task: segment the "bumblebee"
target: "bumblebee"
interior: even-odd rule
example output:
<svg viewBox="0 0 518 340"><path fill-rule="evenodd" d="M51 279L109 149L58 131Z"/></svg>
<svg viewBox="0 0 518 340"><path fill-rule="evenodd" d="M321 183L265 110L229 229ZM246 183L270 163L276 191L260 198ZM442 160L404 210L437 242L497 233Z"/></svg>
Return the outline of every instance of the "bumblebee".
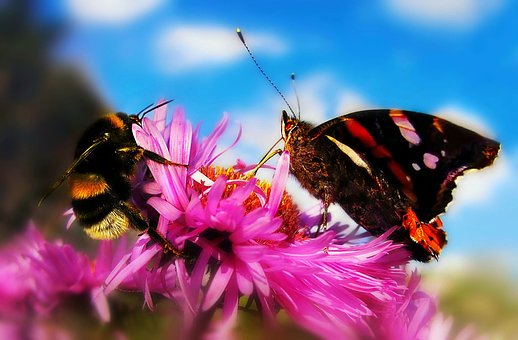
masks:
<svg viewBox="0 0 518 340"><path fill-rule="evenodd" d="M150 227L138 209L129 201L131 196L131 181L141 160L148 159L161 164L179 166L185 165L172 162L153 152L145 149L136 144L132 131L132 124L140 125L144 116L148 113L170 102L170 100L134 115L129 115L125 113L111 113L97 120L84 133L77 144L73 162L63 175L40 201L40 203L69 177L71 201L73 210L79 223L91 238L102 240L118 238L132 226L139 231L147 233L153 241L160 245L164 251L180 256L180 252L169 243L154 227Z"/></svg>

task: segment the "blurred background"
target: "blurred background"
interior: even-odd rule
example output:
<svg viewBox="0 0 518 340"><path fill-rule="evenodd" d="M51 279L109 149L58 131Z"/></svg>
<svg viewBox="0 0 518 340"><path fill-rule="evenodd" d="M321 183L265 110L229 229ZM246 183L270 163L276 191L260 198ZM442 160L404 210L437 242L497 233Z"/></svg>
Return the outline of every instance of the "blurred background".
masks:
<svg viewBox="0 0 518 340"><path fill-rule="evenodd" d="M0 0L0 239L6 243L32 219L49 235L80 240L87 247L93 243L79 232L64 233L62 212L69 208L66 189L58 190L37 210L36 202L70 164L76 141L88 124L110 110L136 113L149 104L161 99L175 99L174 105L184 107L191 122L202 123L202 133L210 130L226 111L234 122L224 143L230 144L241 124L244 134L238 146L224 156L223 163L233 164L238 157L249 163L256 162L280 135L280 112L286 106L255 68L235 34L236 27L240 27L261 65L295 108L296 102L290 82L291 73L296 72L302 119L318 123L353 110L372 108L399 108L437 114L499 140L503 144L500 157L492 168L463 177L443 221L450 238L439 262L419 267L431 292L439 296L441 312L454 317L456 329L472 324L483 334L506 338L518 333L518 299L516 285L518 278L518 229L515 214L518 207L518 140L516 128L518 124L518 3L507 0L430 0L330 1L265 1L250 3L238 1L212 2L208 1L122 0ZM292 184L293 192L301 192Z"/></svg>

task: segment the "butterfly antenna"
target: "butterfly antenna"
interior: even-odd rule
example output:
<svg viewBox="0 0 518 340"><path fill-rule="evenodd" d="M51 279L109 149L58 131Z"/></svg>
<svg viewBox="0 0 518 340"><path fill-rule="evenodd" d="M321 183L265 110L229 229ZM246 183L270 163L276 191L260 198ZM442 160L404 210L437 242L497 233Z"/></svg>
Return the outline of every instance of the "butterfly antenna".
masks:
<svg viewBox="0 0 518 340"><path fill-rule="evenodd" d="M295 116L295 114L292 108L285 97L282 93L262 68L257 61L254 55L251 51L247 44L241 31L239 27L238 29L237 27L236 32L239 38L246 49L251 58L253 62L261 73L265 78L281 97L286 104L293 115Z"/></svg>
<svg viewBox="0 0 518 340"><path fill-rule="evenodd" d="M300 102L296 85L295 77L295 73L292 73L291 76L291 80L292 87L296 97L297 105L297 109L298 117L295 117L300 121L301 110L300 107Z"/></svg>
<svg viewBox="0 0 518 340"><path fill-rule="evenodd" d="M140 120L141 119L147 114L163 106L168 104L173 101L175 100L173 99L169 100L168 100L154 106L151 104L147 106L138 113L137 116Z"/></svg>

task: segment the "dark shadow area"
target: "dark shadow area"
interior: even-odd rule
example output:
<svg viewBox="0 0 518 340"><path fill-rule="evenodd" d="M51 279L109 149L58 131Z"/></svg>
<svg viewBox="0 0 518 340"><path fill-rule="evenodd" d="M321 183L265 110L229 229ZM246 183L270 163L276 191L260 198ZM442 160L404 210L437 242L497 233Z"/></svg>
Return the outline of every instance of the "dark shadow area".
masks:
<svg viewBox="0 0 518 340"><path fill-rule="evenodd" d="M95 118L107 112L106 106L86 79L76 67L56 62L52 57L53 49L66 32L65 23L40 19L35 11L35 1L27 0L6 0L0 2L0 167L0 239L5 242L11 235L24 229L29 220L36 220L39 227L49 233L65 224L61 213L69 207L67 188L61 188L45 201L43 207L37 208L37 201L60 175L64 172L71 161L76 141L81 133Z"/></svg>

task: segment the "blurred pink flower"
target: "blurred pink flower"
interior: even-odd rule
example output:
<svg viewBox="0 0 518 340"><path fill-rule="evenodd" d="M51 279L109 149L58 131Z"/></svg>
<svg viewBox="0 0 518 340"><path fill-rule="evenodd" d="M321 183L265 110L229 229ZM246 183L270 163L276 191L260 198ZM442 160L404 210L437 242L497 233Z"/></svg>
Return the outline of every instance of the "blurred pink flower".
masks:
<svg viewBox="0 0 518 340"><path fill-rule="evenodd" d="M110 244L105 242L101 246L97 261L91 261L86 255L76 251L72 246L58 241L52 243L45 240L33 225L30 225L26 232L16 241L12 245L2 249L2 262L0 266L0 314L4 319L22 318L29 313L48 314L68 295L83 294L89 294L93 304L102 320L108 321L109 317L108 304L101 288L107 272L103 267L108 256Z"/></svg>

